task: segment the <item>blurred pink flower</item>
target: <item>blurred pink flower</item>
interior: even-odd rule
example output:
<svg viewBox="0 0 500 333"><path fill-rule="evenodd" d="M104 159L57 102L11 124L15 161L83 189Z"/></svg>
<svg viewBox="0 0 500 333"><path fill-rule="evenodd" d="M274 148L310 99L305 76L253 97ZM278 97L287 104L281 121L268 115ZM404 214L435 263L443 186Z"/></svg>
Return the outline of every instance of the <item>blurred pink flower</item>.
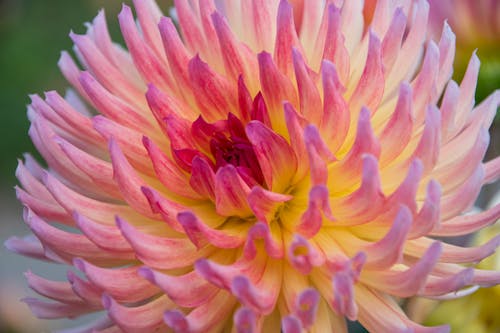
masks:
<svg viewBox="0 0 500 333"><path fill-rule="evenodd" d="M457 49L454 67L455 71L454 78L461 79L466 70L469 57L473 52L477 52L482 61L482 66L480 71L476 97L479 101L485 98L491 91L500 88L500 58L499 54L500 42L500 0L463 0L459 1L447 0L430 0L430 37L439 39L445 19L456 35L457 41Z"/></svg>
<svg viewBox="0 0 500 333"><path fill-rule="evenodd" d="M32 96L30 137L49 166L46 171L29 156L18 166L18 199L26 206L24 218L36 237L12 238L5 245L17 253L76 267L86 278L69 270L66 281L49 281L30 272L26 275L31 288L52 301L29 299L24 300L40 318L72 317L104 310L105 316L80 332L154 332L171 328L178 332L251 332L347 331L345 318L360 321L370 332L445 332L447 327L425 328L407 319L396 300L416 295L449 298L467 294L479 286L491 286L500 282L500 272L474 269L471 265L492 254L499 245L499 235L474 248L461 248L433 238L472 233L498 220L500 205L477 215L460 215L472 205L483 184L496 180L500 173L500 159L481 163L489 141L488 129L500 100L498 91L474 108L474 91L480 62L473 56L461 85L450 80L455 48L455 35L446 27L438 43L426 40L429 7L427 1L402 1L398 9L390 1L378 1L370 25L365 27L362 1L303 1L295 15L300 24L295 25L293 7L286 1L241 0L175 1L181 37L171 19L163 17L153 0L135 0L138 27L129 7L124 6L118 18L128 51L112 43L101 11L84 35L71 34L83 72L65 51L58 62L63 73L79 94Z"/></svg>
<svg viewBox="0 0 500 333"><path fill-rule="evenodd" d="M483 46L498 48L500 40L500 1L496 0L464 0L460 1L446 0L429 0L430 6L430 17L431 33L434 37L438 37L443 27L443 22L446 20L456 34L460 42L460 47L465 47L472 49Z"/></svg>

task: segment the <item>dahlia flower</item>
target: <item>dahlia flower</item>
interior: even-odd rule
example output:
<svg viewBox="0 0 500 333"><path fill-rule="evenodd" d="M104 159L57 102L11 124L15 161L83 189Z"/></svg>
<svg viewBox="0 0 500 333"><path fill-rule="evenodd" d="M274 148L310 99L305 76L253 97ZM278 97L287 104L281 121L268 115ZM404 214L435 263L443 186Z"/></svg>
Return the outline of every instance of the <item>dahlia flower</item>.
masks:
<svg viewBox="0 0 500 333"><path fill-rule="evenodd" d="M26 275L32 289L51 300L24 299L36 316L43 318L70 318L92 312L103 312L102 318L75 332L148 332L163 331L190 332L347 332L346 319L357 320L371 332L447 332L447 326L428 328L411 321L400 308L399 299L417 295L434 298L454 298L500 282L500 272L477 269L473 265L494 253L500 242L499 235L476 247L464 248L447 243L445 237L472 233L495 222L500 214L500 205L477 215L462 215L473 203L483 184L496 180L500 174L500 158L482 163L489 138L487 131L500 100L498 91L474 108L474 92L480 60L473 54L466 74L460 85L451 80L455 35L446 27L437 43L426 39L429 8L427 1L378 1L370 23L365 23L362 1L332 1L240 0L175 0L178 23L164 17L153 0L134 0L137 25L130 7L124 6L118 18L128 52L110 41L103 12L99 13L84 35L71 34L80 66L64 51L58 65L76 91L63 98L55 91L33 97L28 113L32 124L29 134L48 166L45 170L29 155L19 164L17 196L24 206L24 219L36 237L11 238L5 246L23 255L71 266L66 281L50 281L29 271Z"/></svg>

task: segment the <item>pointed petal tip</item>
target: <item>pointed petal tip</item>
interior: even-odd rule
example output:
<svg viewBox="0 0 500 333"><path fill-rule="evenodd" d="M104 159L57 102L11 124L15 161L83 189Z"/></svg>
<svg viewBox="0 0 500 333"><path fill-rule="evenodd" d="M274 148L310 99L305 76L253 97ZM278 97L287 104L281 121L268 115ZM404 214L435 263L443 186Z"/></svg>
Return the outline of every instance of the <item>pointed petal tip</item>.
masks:
<svg viewBox="0 0 500 333"><path fill-rule="evenodd" d="M256 332L256 316L254 312L250 309L245 307L240 307L235 313L233 317L237 333L252 333Z"/></svg>
<svg viewBox="0 0 500 333"><path fill-rule="evenodd" d="M142 267L137 270L138 275L139 275L150 282L153 283L155 282L155 277L154 273L150 268L146 267Z"/></svg>
<svg viewBox="0 0 500 333"><path fill-rule="evenodd" d="M85 273L86 269L86 264L84 260L80 258L74 258L73 261L73 266L80 271L84 273Z"/></svg>
<svg viewBox="0 0 500 333"><path fill-rule="evenodd" d="M105 293L103 293L101 297L101 302L103 306L106 310L109 310L113 305L114 301L112 298L112 297Z"/></svg>
<svg viewBox="0 0 500 333"><path fill-rule="evenodd" d="M187 320L184 314L178 310L170 310L165 312L163 318L165 323L176 332L189 332L189 325Z"/></svg>

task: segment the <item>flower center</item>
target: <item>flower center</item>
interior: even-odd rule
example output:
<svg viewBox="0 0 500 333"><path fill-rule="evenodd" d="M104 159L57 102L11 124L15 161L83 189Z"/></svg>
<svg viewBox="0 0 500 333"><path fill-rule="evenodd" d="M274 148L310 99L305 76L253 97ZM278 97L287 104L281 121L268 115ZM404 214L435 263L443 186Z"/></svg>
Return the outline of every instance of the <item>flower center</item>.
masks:
<svg viewBox="0 0 500 333"><path fill-rule="evenodd" d="M253 186L257 184L264 185L264 178L257 158L252 145L248 139L244 129L243 122L230 112L227 119L212 123L208 123L200 116L192 125L191 129L193 136L200 147L200 151L205 152L205 155L213 164L214 173L220 168L229 164L235 167L242 178L249 186Z"/></svg>
<svg viewBox="0 0 500 333"><path fill-rule="evenodd" d="M247 138L235 137L232 136L228 137L221 133L217 133L210 141L210 149L215 161L215 169L217 169L228 164L231 164L236 167L243 179L248 183L257 183L262 184L264 179L261 171L253 148Z"/></svg>

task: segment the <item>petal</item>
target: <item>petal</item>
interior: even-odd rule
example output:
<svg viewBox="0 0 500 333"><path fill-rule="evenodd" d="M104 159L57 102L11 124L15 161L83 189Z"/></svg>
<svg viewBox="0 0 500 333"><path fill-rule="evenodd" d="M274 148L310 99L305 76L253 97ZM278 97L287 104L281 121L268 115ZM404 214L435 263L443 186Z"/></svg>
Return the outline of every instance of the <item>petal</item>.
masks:
<svg viewBox="0 0 500 333"><path fill-rule="evenodd" d="M163 290L168 296L177 306L190 308L200 306L205 303L210 299L214 297L218 290L219 289L201 277L194 271L178 276L163 274L145 267L138 269L138 274L140 275Z"/></svg>
<svg viewBox="0 0 500 333"><path fill-rule="evenodd" d="M237 92L227 79L210 68L208 64L202 61L198 55L190 60L189 65L189 75L192 85L195 98L198 106L204 118L210 121L215 121L223 118L227 115L228 111L237 110L237 99L236 101Z"/></svg>
<svg viewBox="0 0 500 333"><path fill-rule="evenodd" d="M259 221L265 222L269 224L273 219L278 209L286 202L292 199L292 196L269 191L264 189L259 186L254 186L248 196L248 203L253 212Z"/></svg>
<svg viewBox="0 0 500 333"><path fill-rule="evenodd" d="M216 200L215 204L217 213L224 216L229 216L233 215L243 217L250 216L251 211L247 201L247 197L250 192L250 189L240 176L234 166L230 164L218 169L215 178L215 196Z"/></svg>
<svg viewBox="0 0 500 333"><path fill-rule="evenodd" d="M162 313L173 306L172 302L165 296L162 296L150 302L141 305L129 307L117 303L113 298L108 295L104 294L102 298L102 302L104 307L107 311L110 318L124 331L128 332L145 333L154 331L164 329L165 325L162 319Z"/></svg>
<svg viewBox="0 0 500 333"><path fill-rule="evenodd" d="M323 225L323 215L330 221L334 220L328 199L329 195L329 192L327 187L323 185L317 185L312 187L309 193L309 198L308 207L301 217L300 223L296 229L302 235L307 238L311 238L318 233Z"/></svg>
<svg viewBox="0 0 500 333"><path fill-rule="evenodd" d="M283 107L283 102L286 101L290 102L295 107L299 106L298 99L295 88L289 78L281 72L274 62L270 54L265 52L258 53L260 83L262 87L262 92L269 110L269 113L271 118L272 128L278 133L285 133L283 117L281 111Z"/></svg>
<svg viewBox="0 0 500 333"><path fill-rule="evenodd" d="M202 221L198 219L196 215L189 211L181 212L177 215L178 222L183 226L186 234L194 245L199 249L208 243L214 245L219 248L236 248L244 243L245 239L244 235L248 227L247 224L236 221L233 223L227 221L222 229L214 229L210 227Z"/></svg>
<svg viewBox="0 0 500 333"><path fill-rule="evenodd" d="M297 89L299 94L300 108L301 114L313 124L319 126L322 114L322 104L320 94L314 81L310 74L310 70L307 66L302 56L298 50L294 48L292 51L293 64L297 83Z"/></svg>
<svg viewBox="0 0 500 333"><path fill-rule="evenodd" d="M333 153L337 153L338 149L342 146L349 130L351 117L348 105L342 94L346 91L340 82L337 72L336 66L332 63L327 61L323 61L321 70L322 78L324 100L323 101L323 114L319 128L321 134L330 149Z"/></svg>
<svg viewBox="0 0 500 333"><path fill-rule="evenodd" d="M246 133L249 140L252 144L265 180L268 188L274 192L283 192L287 187L295 175L297 168L297 160L293 150L285 139L281 136L268 128L260 122L256 121L251 121L246 127Z"/></svg>
<svg viewBox="0 0 500 333"><path fill-rule="evenodd" d="M495 223L500 217L500 203L491 208L478 214L457 216L441 224L431 232L433 236L458 236L468 234L476 231Z"/></svg>
<svg viewBox="0 0 500 333"><path fill-rule="evenodd" d="M403 271L390 270L375 272L364 271L367 273L361 277L361 281L372 287L376 288L392 295L403 297L409 297L414 295L420 291L424 286L429 274L440 258L442 251L442 247L441 242L433 241L429 246L425 248L425 252L419 256L420 259L414 265Z"/></svg>
<svg viewBox="0 0 500 333"><path fill-rule="evenodd" d="M138 230L117 216L116 222L119 229L135 251L135 256L145 264L154 268L163 269L169 269L185 267L191 265L200 257L209 251L196 251L196 247L186 238L170 238L147 234Z"/></svg>
<svg viewBox="0 0 500 333"><path fill-rule="evenodd" d="M291 78L293 72L292 51L293 47L300 47L300 42L298 38L293 18L293 7L285 0L279 2L277 21L277 27L274 52L274 60L281 72Z"/></svg>
<svg viewBox="0 0 500 333"><path fill-rule="evenodd" d="M85 274L89 281L104 292L110 295L115 299L121 302L137 302L146 300L159 292L158 288L142 278L137 272L137 266L113 269L102 268L91 264L81 259L77 258L73 260L74 266Z"/></svg>

